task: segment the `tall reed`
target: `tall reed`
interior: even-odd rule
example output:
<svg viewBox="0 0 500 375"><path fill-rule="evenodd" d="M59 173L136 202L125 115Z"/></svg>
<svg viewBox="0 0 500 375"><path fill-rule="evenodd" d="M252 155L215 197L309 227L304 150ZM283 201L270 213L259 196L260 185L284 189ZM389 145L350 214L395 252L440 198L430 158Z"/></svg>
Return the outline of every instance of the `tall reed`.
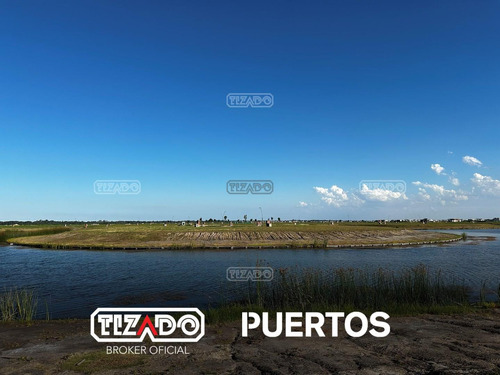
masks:
<svg viewBox="0 0 500 375"><path fill-rule="evenodd" d="M0 320L5 322L8 321L12 321L16 320L26 322L31 322L35 317L38 300L33 291L28 289L23 289L19 290L14 288L15 289L6 290L0 294Z"/></svg>
<svg viewBox="0 0 500 375"><path fill-rule="evenodd" d="M244 298L249 304L277 311L293 308L305 311L314 308L326 308L373 310L404 307L409 310L413 307L432 306L463 305L468 304L468 294L465 286L444 278L440 271L430 273L426 266L420 265L413 268L396 272L380 269L374 272L350 268L343 268L326 271L314 269L278 269L273 281L253 283L250 293L246 292Z"/></svg>

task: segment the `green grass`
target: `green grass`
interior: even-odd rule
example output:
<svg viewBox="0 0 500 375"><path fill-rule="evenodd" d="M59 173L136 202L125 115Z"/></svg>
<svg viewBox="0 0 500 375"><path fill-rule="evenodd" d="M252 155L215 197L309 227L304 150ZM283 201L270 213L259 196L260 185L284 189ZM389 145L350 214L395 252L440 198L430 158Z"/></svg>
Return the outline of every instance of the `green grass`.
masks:
<svg viewBox="0 0 500 375"><path fill-rule="evenodd" d="M38 302L37 298L32 290L24 289L19 290L17 289L9 289L0 294L0 321L6 322L11 321L31 322L34 318Z"/></svg>
<svg viewBox="0 0 500 375"><path fill-rule="evenodd" d="M56 234L72 230L68 227L63 227L48 225L44 226L35 227L31 226L20 226L16 228L10 227L0 229L0 242L6 242L10 239L21 237L37 236L44 235L49 235Z"/></svg>
<svg viewBox="0 0 500 375"><path fill-rule="evenodd" d="M439 222L429 222L425 224L418 222L388 222L384 225L369 221L347 222L335 222L333 226L328 222L319 222L315 221L294 223L286 222L274 222L272 227L263 226L259 227L254 223L246 222L233 222L233 226L229 226L228 222L205 222L205 226L195 228L192 221L183 226L173 222L168 222L166 227L160 222L125 223L121 222L102 223L88 223L88 229L99 233L106 232L124 232L131 233L144 232L149 233L169 231L178 233L195 231L200 232L234 232L238 231L251 232L271 232L290 231L313 232L382 230L407 229L449 229L453 230L470 229L500 229L500 222L463 222L459 223ZM20 225L16 227L8 226L0 227L0 240L9 238L8 233L14 233L11 237L16 237L24 231L26 236L59 233L72 229L77 230L83 229L85 224L81 223L76 224L72 223L65 227L60 224L54 224Z"/></svg>
<svg viewBox="0 0 500 375"><path fill-rule="evenodd" d="M250 282L239 289L238 302L224 302L218 307L207 309L206 314L208 322L215 323L240 319L242 311L267 311L271 312L282 311L316 311L320 312L333 311L342 311L347 313L353 311L361 311L365 312L384 311L391 315L416 315L424 313L437 314L463 313L472 311L474 307L469 303L469 289L455 280L447 280L440 271L430 272L427 267L420 265L416 267L396 272L380 269L374 272L348 268L344 268L327 271L312 269L278 269L272 282Z"/></svg>
<svg viewBox="0 0 500 375"><path fill-rule="evenodd" d="M383 226L390 228L405 229L419 229L442 230L452 230L475 229L500 229L500 222L493 221L479 222L463 222L457 223L442 221L435 222L429 222L425 224L418 222L403 222L399 223L393 222L389 222ZM379 225L377 224L369 223L372 225Z"/></svg>

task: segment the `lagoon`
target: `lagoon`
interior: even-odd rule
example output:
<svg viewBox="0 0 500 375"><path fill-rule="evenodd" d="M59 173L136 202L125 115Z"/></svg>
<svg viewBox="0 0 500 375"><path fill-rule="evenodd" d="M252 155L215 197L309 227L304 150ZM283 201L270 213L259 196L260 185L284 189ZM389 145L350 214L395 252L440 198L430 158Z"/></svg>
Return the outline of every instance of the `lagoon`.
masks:
<svg viewBox="0 0 500 375"><path fill-rule="evenodd" d="M491 291L496 291L500 283L500 230L465 230L469 237L467 241L439 245L397 248L371 249L271 249L225 250L101 251L77 250L46 250L15 246L0 246L0 290L12 288L33 288L39 298L38 309L38 318L45 318L46 305L52 318L86 318L98 307L129 306L190 306L203 308L216 305L226 299L230 299L236 289L243 287L245 283L231 282L226 279L227 267L266 265L275 268L292 268L296 267L330 269L351 267L372 270L379 268L395 270L424 264L432 270L441 269L446 277L467 285L477 291L484 281ZM459 234L464 231L444 231Z"/></svg>

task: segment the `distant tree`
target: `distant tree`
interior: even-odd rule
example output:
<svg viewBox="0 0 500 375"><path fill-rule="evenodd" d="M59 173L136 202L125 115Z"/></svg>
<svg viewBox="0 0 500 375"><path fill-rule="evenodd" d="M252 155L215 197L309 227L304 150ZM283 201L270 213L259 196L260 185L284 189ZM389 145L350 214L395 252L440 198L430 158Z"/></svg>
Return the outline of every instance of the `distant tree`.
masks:
<svg viewBox="0 0 500 375"><path fill-rule="evenodd" d="M225 214L224 219L224 221L227 221L227 216Z"/></svg>
<svg viewBox="0 0 500 375"><path fill-rule="evenodd" d="M244 218L245 223L247 220L247 216L245 213Z"/></svg>
<svg viewBox="0 0 500 375"><path fill-rule="evenodd" d="M278 218L278 222L281 222L281 220L279 216Z"/></svg>

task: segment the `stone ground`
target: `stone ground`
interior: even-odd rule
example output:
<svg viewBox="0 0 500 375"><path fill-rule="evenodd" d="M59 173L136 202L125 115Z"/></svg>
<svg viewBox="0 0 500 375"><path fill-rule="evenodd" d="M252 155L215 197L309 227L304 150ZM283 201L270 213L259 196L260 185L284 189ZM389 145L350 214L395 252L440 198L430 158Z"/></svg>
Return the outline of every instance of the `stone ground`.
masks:
<svg viewBox="0 0 500 375"><path fill-rule="evenodd" d="M208 326L206 334L199 342L185 345L190 354L164 355L106 355L105 344L96 343L89 334L89 320L40 321L28 326L20 324L0 323L0 374L78 374L84 373L107 374L344 374L360 374L364 375L381 374L425 374L432 375L479 374L500 374L500 308L487 313L454 316L436 315L390 318L391 334L385 338L375 338L369 335L361 338L349 338L342 329L338 338L327 337L299 338L266 338L260 333L253 333L247 338L241 338L241 322L233 322L220 325Z"/></svg>

